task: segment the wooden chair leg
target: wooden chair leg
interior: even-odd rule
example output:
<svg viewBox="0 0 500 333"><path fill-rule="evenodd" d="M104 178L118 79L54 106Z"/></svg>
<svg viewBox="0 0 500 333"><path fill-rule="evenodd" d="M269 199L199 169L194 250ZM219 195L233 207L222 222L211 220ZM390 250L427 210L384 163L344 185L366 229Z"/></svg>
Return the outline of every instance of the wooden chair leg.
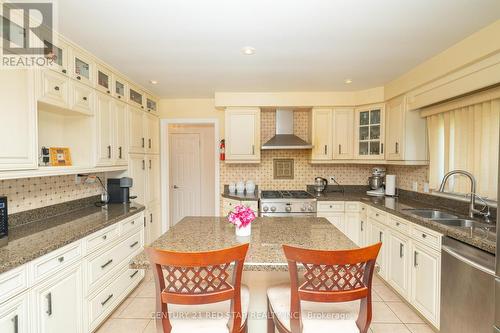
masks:
<svg viewBox="0 0 500 333"><path fill-rule="evenodd" d="M273 317L270 304L268 298L267 303L267 333L275 333L275 326Z"/></svg>

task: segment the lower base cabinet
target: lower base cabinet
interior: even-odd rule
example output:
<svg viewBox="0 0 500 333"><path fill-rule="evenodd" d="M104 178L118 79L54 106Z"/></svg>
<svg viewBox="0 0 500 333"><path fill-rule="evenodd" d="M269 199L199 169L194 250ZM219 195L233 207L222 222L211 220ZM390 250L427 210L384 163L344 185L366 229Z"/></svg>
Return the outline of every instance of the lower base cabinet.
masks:
<svg viewBox="0 0 500 333"><path fill-rule="evenodd" d="M161 217L161 209L160 205L154 205L146 211L145 218L145 244L149 244L154 241L161 236L162 232Z"/></svg>
<svg viewBox="0 0 500 333"><path fill-rule="evenodd" d="M378 274L383 278L387 280L387 258L386 254L387 250L386 251L387 246L386 229L382 224L369 220L367 234L367 245L371 245L382 241L382 245L376 262L378 266Z"/></svg>
<svg viewBox="0 0 500 333"><path fill-rule="evenodd" d="M361 224L360 213L346 212L345 215L345 232L348 237L355 243L358 245L362 244L361 243L361 234L362 236Z"/></svg>
<svg viewBox="0 0 500 333"><path fill-rule="evenodd" d="M0 332L5 333L30 333L31 329L29 326L31 322L29 316L29 294L25 292L26 293L17 296L13 299L0 306Z"/></svg>
<svg viewBox="0 0 500 333"><path fill-rule="evenodd" d="M408 300L409 298L409 292L410 274L409 270L410 266L410 249L409 247L410 243L409 238L395 232L391 231L388 238L388 244L387 249L388 267L387 282L404 298Z"/></svg>

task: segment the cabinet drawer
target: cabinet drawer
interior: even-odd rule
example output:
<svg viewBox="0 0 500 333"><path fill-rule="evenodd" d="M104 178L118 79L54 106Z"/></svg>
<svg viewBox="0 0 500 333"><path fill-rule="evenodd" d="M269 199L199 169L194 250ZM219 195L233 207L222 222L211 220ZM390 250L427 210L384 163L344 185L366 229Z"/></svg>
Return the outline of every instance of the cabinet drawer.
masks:
<svg viewBox="0 0 500 333"><path fill-rule="evenodd" d="M143 247L143 235L140 231L120 242L112 248L97 257L90 260L87 265L88 277L87 282L90 289L94 288L99 283L100 279L118 265L124 260Z"/></svg>
<svg viewBox="0 0 500 333"><path fill-rule="evenodd" d="M409 223L406 221L397 217L390 215L389 215L387 219L388 224L393 228L397 230L405 235L409 235Z"/></svg>
<svg viewBox="0 0 500 333"><path fill-rule="evenodd" d="M118 223L109 227L99 231L87 237L84 241L86 252L87 255L97 249L102 248L111 243L119 237L119 230Z"/></svg>
<svg viewBox="0 0 500 333"><path fill-rule="evenodd" d="M414 225L410 228L411 230L411 235L413 239L427 245L432 247L437 250L440 251L441 247L441 236L440 234L430 230L426 228L415 225Z"/></svg>
<svg viewBox="0 0 500 333"><path fill-rule="evenodd" d="M109 313L114 310L118 302L119 302L125 297L124 292L132 285L137 285L144 275L144 270L123 269L125 270L120 271L119 275L113 278L113 282L106 287L96 295L90 298L88 302L89 319L90 331L96 328Z"/></svg>
<svg viewBox="0 0 500 333"><path fill-rule="evenodd" d="M377 209L371 208L371 206L368 210L368 217L381 223L386 224L386 222L387 214Z"/></svg>
<svg viewBox="0 0 500 333"><path fill-rule="evenodd" d="M317 210L320 212L344 212L344 202L329 202L325 201L323 202L319 201L317 205Z"/></svg>
<svg viewBox="0 0 500 333"><path fill-rule="evenodd" d="M256 213L258 213L258 202L250 201L242 201L241 203L246 206L250 208Z"/></svg>
<svg viewBox="0 0 500 333"><path fill-rule="evenodd" d="M0 303L2 303L8 299L16 295L24 290L28 287L27 280L27 266L24 265L8 271L0 275Z"/></svg>
<svg viewBox="0 0 500 333"><path fill-rule="evenodd" d="M33 275L33 278L35 282L39 281L44 278L52 275L56 272L68 266L82 257L82 250L80 240L67 246L52 252L40 258L35 260L31 263Z"/></svg>
<svg viewBox="0 0 500 333"><path fill-rule="evenodd" d="M345 202L345 211L348 212L360 212L361 208L361 203L359 202Z"/></svg>
<svg viewBox="0 0 500 333"><path fill-rule="evenodd" d="M144 214L140 214L135 216L134 217L121 222L121 234L124 235L134 230L140 229L144 222Z"/></svg>

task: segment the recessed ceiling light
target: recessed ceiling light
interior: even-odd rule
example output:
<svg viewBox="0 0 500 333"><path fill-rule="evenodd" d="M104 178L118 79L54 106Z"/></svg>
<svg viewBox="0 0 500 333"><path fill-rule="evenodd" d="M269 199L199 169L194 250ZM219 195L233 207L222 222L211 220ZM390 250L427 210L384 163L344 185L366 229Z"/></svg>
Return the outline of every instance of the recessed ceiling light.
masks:
<svg viewBox="0 0 500 333"><path fill-rule="evenodd" d="M255 48L247 46L248 47L243 47L242 50L241 50L243 54L247 55L251 55L255 54Z"/></svg>
<svg viewBox="0 0 500 333"><path fill-rule="evenodd" d="M351 79L345 79L344 82L346 84L350 84L354 81Z"/></svg>
<svg viewBox="0 0 500 333"><path fill-rule="evenodd" d="M154 85L158 84L158 81L156 80L150 80L150 83Z"/></svg>

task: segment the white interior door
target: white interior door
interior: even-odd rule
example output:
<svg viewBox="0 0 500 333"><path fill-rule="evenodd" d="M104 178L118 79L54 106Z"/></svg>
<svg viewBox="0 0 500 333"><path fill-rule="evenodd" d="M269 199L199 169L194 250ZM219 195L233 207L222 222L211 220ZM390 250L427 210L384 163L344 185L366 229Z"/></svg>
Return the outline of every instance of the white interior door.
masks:
<svg viewBox="0 0 500 333"><path fill-rule="evenodd" d="M200 216L201 197L200 138L200 134L169 134L170 157L169 155L170 167L170 187L169 191L170 197L170 211L171 225L174 225L186 216Z"/></svg>

